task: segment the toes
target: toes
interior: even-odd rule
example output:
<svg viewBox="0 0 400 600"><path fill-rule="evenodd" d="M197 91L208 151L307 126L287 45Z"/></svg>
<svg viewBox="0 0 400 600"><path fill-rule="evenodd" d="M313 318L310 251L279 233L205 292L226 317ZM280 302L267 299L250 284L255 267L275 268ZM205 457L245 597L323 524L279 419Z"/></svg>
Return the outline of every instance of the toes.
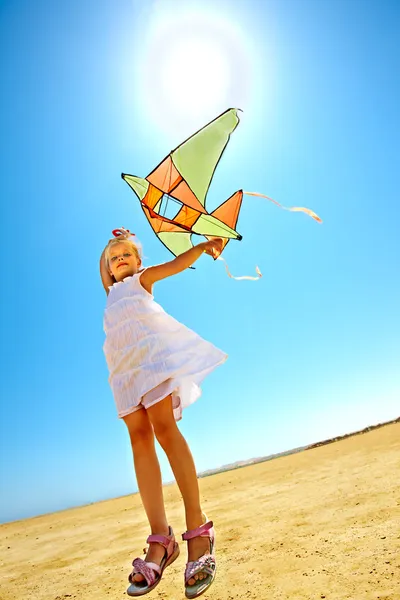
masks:
<svg viewBox="0 0 400 600"><path fill-rule="evenodd" d="M195 576L188 581L188 585L192 586L193 585L197 582L206 579L207 575L206 573L200 572L200 573L193 575Z"/></svg>
<svg viewBox="0 0 400 600"><path fill-rule="evenodd" d="M133 580L138 583L142 583L140 582L144 581L144 578L142 574L135 573L133 577Z"/></svg>

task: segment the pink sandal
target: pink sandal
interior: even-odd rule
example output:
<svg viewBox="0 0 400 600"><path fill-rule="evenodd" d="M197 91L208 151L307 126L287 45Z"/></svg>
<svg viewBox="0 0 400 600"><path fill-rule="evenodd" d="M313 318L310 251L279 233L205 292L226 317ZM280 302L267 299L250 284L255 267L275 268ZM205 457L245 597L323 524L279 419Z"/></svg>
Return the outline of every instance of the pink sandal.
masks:
<svg viewBox="0 0 400 600"><path fill-rule="evenodd" d="M180 552L178 544L175 540L175 537L172 529L170 526L170 536L156 535L150 535L147 539L147 543L158 543L162 545L166 551L160 565L137 558L131 563L134 568L128 579L131 584L127 590L128 596L139 596L144 595L152 591L160 583L165 568L173 563L178 557ZM145 580L141 582L135 582L133 578L135 574L142 574Z"/></svg>
<svg viewBox="0 0 400 600"><path fill-rule="evenodd" d="M212 584L215 578L216 572L216 563L214 550L215 546L215 532L212 521L208 521L205 516L205 523L198 528L188 531L182 535L182 539L185 541L198 537L208 537L210 540L210 552L205 554L195 561L188 562L186 566L184 578L185 584L185 592L186 598L191 599L197 598L205 592ZM188 586L188 581L201 571L209 576L204 579L198 581L193 585Z"/></svg>

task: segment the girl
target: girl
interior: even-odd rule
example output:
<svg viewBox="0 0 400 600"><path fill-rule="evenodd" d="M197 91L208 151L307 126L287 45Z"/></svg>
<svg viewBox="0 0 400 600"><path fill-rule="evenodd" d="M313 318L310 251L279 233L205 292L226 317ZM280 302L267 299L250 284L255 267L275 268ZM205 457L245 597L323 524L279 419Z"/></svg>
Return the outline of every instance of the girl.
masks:
<svg viewBox="0 0 400 600"><path fill-rule="evenodd" d="M194 462L189 448L176 423L182 416L182 409L195 401L201 393L199 385L205 376L226 360L228 356L171 317L154 301L152 293L154 283L188 269L204 252L211 255L222 250L222 239L201 243L169 262L143 269L139 250L133 241L129 230L121 229L118 237L111 239L103 252L100 262L101 278L108 297L104 317L105 342L104 351L110 374L109 379L120 418L124 420L129 431L139 491L152 533L147 540L149 546L145 559L136 558L132 563L134 568L129 577L128 596L140 596L146 594L157 586L166 567L176 560L179 554L179 548L165 514L160 467L156 454L154 435L166 453L184 501L187 530L182 539L188 543L188 559L184 576L186 597L191 599L200 596L209 588L215 577L216 566L214 550L215 534L212 521L208 521L201 508L198 482Z"/></svg>

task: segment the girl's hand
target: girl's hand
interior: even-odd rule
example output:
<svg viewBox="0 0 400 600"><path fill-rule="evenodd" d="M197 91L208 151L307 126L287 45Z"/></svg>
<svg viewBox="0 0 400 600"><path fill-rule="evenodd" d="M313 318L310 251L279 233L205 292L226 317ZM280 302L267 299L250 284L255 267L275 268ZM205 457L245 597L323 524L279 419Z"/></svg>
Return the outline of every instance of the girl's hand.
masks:
<svg viewBox="0 0 400 600"><path fill-rule="evenodd" d="M203 249L203 252L213 257L220 254L222 252L223 246L223 241L221 238L218 238L199 244Z"/></svg>

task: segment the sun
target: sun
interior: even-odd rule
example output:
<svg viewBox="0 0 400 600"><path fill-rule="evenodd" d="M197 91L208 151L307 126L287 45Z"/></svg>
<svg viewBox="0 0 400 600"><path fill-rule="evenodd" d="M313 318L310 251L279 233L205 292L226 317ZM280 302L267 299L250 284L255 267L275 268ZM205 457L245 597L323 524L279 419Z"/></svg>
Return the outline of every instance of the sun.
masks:
<svg viewBox="0 0 400 600"><path fill-rule="evenodd" d="M200 35L192 36L183 35L180 39L173 41L160 65L160 99L168 104L170 112L174 112L181 117L184 114L188 115L201 111L202 107L211 108L226 101L228 89L231 78L231 67L229 59L221 44ZM178 72L178 80L175 79Z"/></svg>
<svg viewBox="0 0 400 600"><path fill-rule="evenodd" d="M237 24L231 22L226 18L207 11L184 10L180 2L180 10L160 11L158 2L148 28L147 38L138 65L140 85L137 90L141 96L136 98L140 105L141 113L160 131L183 135L230 107L245 108L251 84L251 75L252 69L249 44L246 37Z"/></svg>

